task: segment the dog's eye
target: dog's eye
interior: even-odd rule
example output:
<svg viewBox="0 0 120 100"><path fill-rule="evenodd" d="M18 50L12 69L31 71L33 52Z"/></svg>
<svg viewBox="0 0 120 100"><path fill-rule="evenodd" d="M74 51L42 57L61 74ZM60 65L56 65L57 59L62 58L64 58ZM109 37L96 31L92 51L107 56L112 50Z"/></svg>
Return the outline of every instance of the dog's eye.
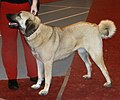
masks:
<svg viewBox="0 0 120 100"><path fill-rule="evenodd" d="M21 15L21 12L16 15L20 17L21 17L20 13Z"/></svg>
<svg viewBox="0 0 120 100"><path fill-rule="evenodd" d="M21 13L22 12L18 13L16 18L19 19L21 19Z"/></svg>

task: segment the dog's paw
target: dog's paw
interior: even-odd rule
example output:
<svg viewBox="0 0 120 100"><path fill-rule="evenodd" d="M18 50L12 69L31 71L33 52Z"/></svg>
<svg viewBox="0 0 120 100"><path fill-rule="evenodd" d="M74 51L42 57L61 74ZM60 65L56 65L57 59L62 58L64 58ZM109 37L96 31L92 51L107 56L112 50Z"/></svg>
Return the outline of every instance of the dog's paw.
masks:
<svg viewBox="0 0 120 100"><path fill-rule="evenodd" d="M40 91L39 94L39 95L43 96L48 94L48 91L45 91L44 89Z"/></svg>
<svg viewBox="0 0 120 100"><path fill-rule="evenodd" d="M33 89L39 89L40 87L40 85L39 84L35 84L30 87Z"/></svg>
<svg viewBox="0 0 120 100"><path fill-rule="evenodd" d="M82 76L84 77L82 78L86 79L90 79L92 77L87 74Z"/></svg>
<svg viewBox="0 0 120 100"><path fill-rule="evenodd" d="M112 83L110 83L106 82L103 86L108 88L111 87L112 87Z"/></svg>

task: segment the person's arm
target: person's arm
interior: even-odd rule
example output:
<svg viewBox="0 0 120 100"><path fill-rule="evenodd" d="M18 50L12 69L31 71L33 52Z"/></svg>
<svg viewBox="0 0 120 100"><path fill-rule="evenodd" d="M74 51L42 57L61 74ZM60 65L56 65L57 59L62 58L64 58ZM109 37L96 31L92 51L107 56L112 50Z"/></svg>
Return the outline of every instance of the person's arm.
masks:
<svg viewBox="0 0 120 100"><path fill-rule="evenodd" d="M38 0L32 0L31 10L31 14L32 12L35 16L36 15L38 11L37 6Z"/></svg>

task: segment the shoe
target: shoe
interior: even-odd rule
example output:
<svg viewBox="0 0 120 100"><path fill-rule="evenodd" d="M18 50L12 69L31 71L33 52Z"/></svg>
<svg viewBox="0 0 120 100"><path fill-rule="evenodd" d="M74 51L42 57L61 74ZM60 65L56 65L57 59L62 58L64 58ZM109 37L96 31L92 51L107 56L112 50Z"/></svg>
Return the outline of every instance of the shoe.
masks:
<svg viewBox="0 0 120 100"><path fill-rule="evenodd" d="M46 85L45 84L45 78L43 78L41 85L42 86Z"/></svg>
<svg viewBox="0 0 120 100"><path fill-rule="evenodd" d="M31 80L29 81L35 82L33 83L37 83L38 77L33 77L29 79ZM43 78L41 85L43 85L41 86L45 85L45 78Z"/></svg>
<svg viewBox="0 0 120 100"><path fill-rule="evenodd" d="M30 77L30 81L36 83L37 83L38 77Z"/></svg>
<svg viewBox="0 0 120 100"><path fill-rule="evenodd" d="M11 79L13 80L8 80L8 88L13 90L17 90L19 87L16 79Z"/></svg>

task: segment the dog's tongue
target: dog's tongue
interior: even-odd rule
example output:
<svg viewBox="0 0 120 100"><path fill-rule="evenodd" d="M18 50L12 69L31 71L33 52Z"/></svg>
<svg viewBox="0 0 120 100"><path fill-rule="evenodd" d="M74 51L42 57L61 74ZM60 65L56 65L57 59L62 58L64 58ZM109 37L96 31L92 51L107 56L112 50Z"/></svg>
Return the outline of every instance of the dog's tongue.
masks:
<svg viewBox="0 0 120 100"><path fill-rule="evenodd" d="M9 23L9 27L12 28L18 28L18 23Z"/></svg>

